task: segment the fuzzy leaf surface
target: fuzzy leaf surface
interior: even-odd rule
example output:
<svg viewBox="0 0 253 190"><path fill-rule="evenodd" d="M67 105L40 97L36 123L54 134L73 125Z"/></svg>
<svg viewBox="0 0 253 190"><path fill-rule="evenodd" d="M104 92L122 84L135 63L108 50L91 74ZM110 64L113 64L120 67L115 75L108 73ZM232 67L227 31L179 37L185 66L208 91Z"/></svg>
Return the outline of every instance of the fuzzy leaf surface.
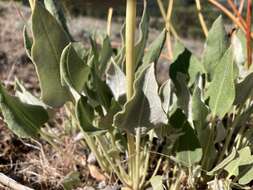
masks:
<svg viewBox="0 0 253 190"><path fill-rule="evenodd" d="M155 71L154 64L151 64L151 66L145 70L143 72L136 80L134 84L134 93L132 97L124 106L123 110L115 116L114 121L114 125L121 128L134 134L137 128L141 128L142 135L144 134L149 130L153 128L161 126L167 123L168 119L162 107L162 104L158 92L158 85L155 76Z"/></svg>
<svg viewBox="0 0 253 190"><path fill-rule="evenodd" d="M229 48L222 58L217 66L217 68L213 79L208 89L207 93L210 98L209 103L210 108L213 115L214 116L218 116L221 118L223 118L225 114L229 111L234 101L235 97L235 91L234 76L233 55L232 50L233 49Z"/></svg>
<svg viewBox="0 0 253 190"><path fill-rule="evenodd" d="M62 53L60 67L61 73L61 77L62 85L67 85L75 90L80 93L83 89L85 84L88 80L89 75L90 73L90 69L86 63L84 61L88 62L87 61L87 59L83 61L80 56L75 49L75 45L74 43L70 43L63 51Z"/></svg>
<svg viewBox="0 0 253 190"><path fill-rule="evenodd" d="M42 6L40 2L35 1L35 6L32 15L32 22L33 40L32 53L31 51L33 61L36 67L40 82L40 86L42 91L41 96L43 101L47 104L54 107L59 107L63 105L69 98L69 93L67 89L61 85L60 72L60 59L62 51L69 43L69 39L67 35L63 29L59 24L55 18Z"/></svg>

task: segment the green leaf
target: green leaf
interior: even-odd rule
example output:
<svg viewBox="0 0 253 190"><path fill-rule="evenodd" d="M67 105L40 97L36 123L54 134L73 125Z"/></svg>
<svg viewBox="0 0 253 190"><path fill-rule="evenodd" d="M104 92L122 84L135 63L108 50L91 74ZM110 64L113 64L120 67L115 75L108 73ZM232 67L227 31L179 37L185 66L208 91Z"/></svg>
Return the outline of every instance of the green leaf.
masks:
<svg viewBox="0 0 253 190"><path fill-rule="evenodd" d="M191 97L190 92L187 86L186 77L186 75L178 72L176 80L174 80L175 89L175 93L177 97L177 106L182 109L187 116L188 117L190 117L191 114L190 113L189 106Z"/></svg>
<svg viewBox="0 0 253 190"><path fill-rule="evenodd" d="M95 94L96 101L97 101L102 105L104 106L106 110L109 110L111 102L112 96L111 90L110 89L107 85L105 81L102 81L93 68L91 72L92 74L92 80L93 78L92 85L92 89Z"/></svg>
<svg viewBox="0 0 253 190"><path fill-rule="evenodd" d="M146 67L150 64L154 62L155 63L157 62L163 49L166 38L167 31L166 30L162 30L164 31L152 42L148 48L148 50L145 54L143 58L143 62L142 67Z"/></svg>
<svg viewBox="0 0 253 190"><path fill-rule="evenodd" d="M237 152L235 148L233 148L231 153L221 162L211 170L212 171L207 172L207 176L208 175L212 176L213 175L219 171L224 169L224 167L230 163L236 156L237 154Z"/></svg>
<svg viewBox="0 0 253 190"><path fill-rule="evenodd" d="M1 84L0 85L0 107L6 123L9 128L18 136L22 138L37 137L43 124L47 122L49 118L47 113L45 109L41 106L31 105L21 102L17 97L11 96L8 94Z"/></svg>
<svg viewBox="0 0 253 190"><path fill-rule="evenodd" d="M203 152L197 137L193 129L187 121L186 120L182 126L182 131L183 135L180 136L176 142L176 150L175 148L176 154L176 159L184 165L188 167L190 167L197 163L201 160Z"/></svg>
<svg viewBox="0 0 253 190"><path fill-rule="evenodd" d="M140 65L142 58L144 54L145 47L148 39L149 27L149 16L147 8L147 3L144 3L144 8L142 17L141 21L139 25L139 38L135 46L135 70Z"/></svg>
<svg viewBox="0 0 253 190"><path fill-rule="evenodd" d="M108 85L112 92L114 96L115 100L119 101L119 99L124 98L125 100L126 88L126 78L124 73L117 64L116 64L112 62L111 63L106 73L106 84Z"/></svg>
<svg viewBox="0 0 253 190"><path fill-rule="evenodd" d="M245 185L249 183L253 180L253 165L250 165L249 170L248 168L247 172L246 172L241 176L243 177L240 177L239 181L238 181L240 185Z"/></svg>
<svg viewBox="0 0 253 190"><path fill-rule="evenodd" d="M186 75L187 83L188 86L192 86L194 83L196 79L197 75L202 74L204 73L204 69L203 65L197 58L197 57L192 54L188 49L184 48L184 47L181 43L177 42L176 47L176 57L171 65L169 72L169 74L173 81L174 82L176 81L177 75L178 73L182 73Z"/></svg>
<svg viewBox="0 0 253 190"><path fill-rule="evenodd" d="M224 169L229 173L229 177L233 176L237 176L239 175L239 171L240 167L251 164L253 163L253 156L251 155L251 151L249 147L246 147L238 151L239 154L237 158L236 158L227 165Z"/></svg>
<svg viewBox="0 0 253 190"><path fill-rule="evenodd" d="M31 39L28 34L26 25L24 25L23 33L24 45L26 52L29 58L31 58L31 51L33 43L32 37Z"/></svg>
<svg viewBox="0 0 253 190"><path fill-rule="evenodd" d="M192 100L192 116L193 122L197 122L201 127L205 126L207 116L209 113L208 107L206 105L202 97L201 93L201 89L196 85L196 86L193 93Z"/></svg>
<svg viewBox="0 0 253 190"><path fill-rule="evenodd" d="M165 81L162 85L159 90L160 98L161 96L162 106L166 114L168 114L170 107L171 98L172 94L171 86L171 82L172 81L169 80Z"/></svg>
<svg viewBox="0 0 253 190"><path fill-rule="evenodd" d="M44 0L44 3L46 8L56 19L66 32L69 36L71 40L72 38L69 32L66 22L66 20L63 9L61 2L62 1L54 0Z"/></svg>
<svg viewBox="0 0 253 190"><path fill-rule="evenodd" d="M95 115L93 107L88 103L88 98L83 96L81 96L76 105L76 116L79 122L81 129L82 127L83 132L87 133L89 135L98 135L102 133L106 132L106 130L94 127L93 122Z"/></svg>
<svg viewBox="0 0 253 190"><path fill-rule="evenodd" d="M31 54L39 76L41 91L42 89L42 100L47 104L54 107L59 107L63 105L69 98L69 93L67 89L61 85L60 72L60 59L62 51L69 43L69 39L66 33L51 14L37 1L35 1L35 6L32 15L32 19L33 43L32 50Z"/></svg>
<svg viewBox="0 0 253 190"><path fill-rule="evenodd" d="M25 88L17 78L15 81L15 88L16 92L15 92L17 96L21 101L22 102L27 104L40 106L46 109L48 109L48 106L45 104L39 99L33 95L28 91Z"/></svg>
<svg viewBox="0 0 253 190"><path fill-rule="evenodd" d="M253 93L253 87L252 89L253 83L253 73L250 73L243 81L237 84L236 85L236 94L235 98L234 105L241 105L245 103L248 98L252 97Z"/></svg>
<svg viewBox="0 0 253 190"><path fill-rule="evenodd" d="M150 181L153 189L156 190L164 190L163 183L163 176L155 176L151 178Z"/></svg>
<svg viewBox="0 0 253 190"><path fill-rule="evenodd" d="M137 78L134 84L134 94L130 100L124 105L124 109L114 117L114 125L125 130L131 133L135 133L136 128L141 128L141 133L144 134L149 130L153 128L161 126L167 123L167 117L164 111L163 112L161 101L158 92L158 85L155 76L155 67L153 63L151 66L145 70L143 72L138 79Z"/></svg>
<svg viewBox="0 0 253 190"><path fill-rule="evenodd" d="M191 56L192 56L191 52L187 49L183 49L185 50L180 54L178 56L176 60L172 63L170 67L169 74L173 82L177 80L177 74L180 73L185 74L188 78L188 71L190 63Z"/></svg>
<svg viewBox="0 0 253 190"><path fill-rule="evenodd" d="M102 48L100 52L99 61L98 69L99 69L100 76L103 76L107 68L109 63L110 63L110 59L113 53L113 50L111 46L110 40L108 36L106 36L103 41Z"/></svg>
<svg viewBox="0 0 253 190"><path fill-rule="evenodd" d="M81 93L83 89L85 84L88 80L89 75L90 73L90 69L86 63L87 62L87 57L85 58L86 60L83 61L76 51L75 48L76 43L70 43L63 51L62 53L60 66L61 76L62 85L66 85L71 88L72 88L79 93Z"/></svg>
<svg viewBox="0 0 253 190"><path fill-rule="evenodd" d="M222 58L217 66L214 77L209 87L208 88L208 97L210 97L209 104L213 116L218 116L221 118L223 118L225 114L229 111L234 101L235 97L235 86L234 82L233 61L233 55L232 50L233 49L229 48Z"/></svg>
<svg viewBox="0 0 253 190"><path fill-rule="evenodd" d="M66 176L65 176L62 182L62 184L64 188L64 190L71 190L75 188L73 187L75 187L81 182L80 177L80 173L76 171L72 172L71 172Z"/></svg>
<svg viewBox="0 0 253 190"><path fill-rule="evenodd" d="M222 58L227 49L229 45L229 40L227 36L227 34L225 30L223 21L222 16L219 16L213 24L208 34L208 37L206 42L205 49L203 55L203 64L207 73L211 76L211 80L216 72L216 70L215 72L216 67Z"/></svg>
<svg viewBox="0 0 253 190"><path fill-rule="evenodd" d="M200 74L203 74L204 72L204 68L202 63L198 60L196 56L192 55L190 61L190 63L188 71L189 77L188 86L192 86L195 82L196 81L196 77Z"/></svg>

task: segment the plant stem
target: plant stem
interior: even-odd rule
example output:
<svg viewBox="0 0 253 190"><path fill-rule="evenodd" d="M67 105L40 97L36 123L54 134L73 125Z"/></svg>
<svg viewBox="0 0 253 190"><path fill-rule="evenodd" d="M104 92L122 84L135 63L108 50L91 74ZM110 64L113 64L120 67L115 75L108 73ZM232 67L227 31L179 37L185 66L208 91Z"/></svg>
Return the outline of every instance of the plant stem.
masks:
<svg viewBox="0 0 253 190"><path fill-rule="evenodd" d="M107 35L110 36L111 34L111 27L112 21L113 9L111 6L108 11L107 26Z"/></svg>
<svg viewBox="0 0 253 190"><path fill-rule="evenodd" d="M206 38L208 35L208 30L204 19L203 15L201 11L202 9L201 10L201 5L200 0L195 0L197 10L198 14L198 16L202 29L205 36Z"/></svg>
<svg viewBox="0 0 253 190"><path fill-rule="evenodd" d="M135 40L136 19L136 8L137 0L127 0L126 11L126 45L126 68L127 88L127 98L128 102L131 98L133 94L134 73L135 62L134 64L135 56L134 48ZM134 160L132 156L134 155L134 151L135 147L134 142L134 137L129 133L127 133L128 145L129 166L129 173L132 179L132 182L136 182L134 174L135 166ZM138 184L135 190L138 190ZM135 187L137 185L131 184Z"/></svg>
<svg viewBox="0 0 253 190"><path fill-rule="evenodd" d="M228 149L228 147L230 143L232 136L237 125L239 121L242 109L243 109L243 103L241 107L240 105L240 107L233 123L226 138L224 146L222 150L218 159L218 162L216 163L220 163L222 161L223 157Z"/></svg>
<svg viewBox="0 0 253 190"><path fill-rule="evenodd" d="M247 63L248 69L249 69L252 63L252 54L251 33L251 28L252 24L251 20L252 16L252 0L248 0L247 7L247 11L246 26L247 24L246 31L247 47L247 53L248 61L248 65Z"/></svg>
<svg viewBox="0 0 253 190"><path fill-rule="evenodd" d="M29 3L32 10L34 9L35 4L35 0L29 0Z"/></svg>

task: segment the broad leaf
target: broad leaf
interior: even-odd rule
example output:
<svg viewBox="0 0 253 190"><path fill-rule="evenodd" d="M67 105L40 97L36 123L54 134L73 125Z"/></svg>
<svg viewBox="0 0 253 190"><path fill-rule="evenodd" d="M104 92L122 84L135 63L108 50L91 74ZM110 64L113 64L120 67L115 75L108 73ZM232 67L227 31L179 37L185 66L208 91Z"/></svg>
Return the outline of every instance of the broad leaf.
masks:
<svg viewBox="0 0 253 190"><path fill-rule="evenodd" d="M75 49L75 43L70 43L63 51L62 53L60 67L61 73L61 77L62 85L66 85L71 88L80 93L83 89L85 84L88 80L89 75L90 73L90 69L87 64L87 58L86 56L86 60L83 61L80 56L81 55L78 55Z"/></svg>
<svg viewBox="0 0 253 190"><path fill-rule="evenodd" d="M58 21L69 36L71 38L72 38L69 32L67 25L66 20L63 9L62 5L61 3L63 2L56 0L44 0L44 3L46 8L57 20Z"/></svg>
<svg viewBox="0 0 253 190"><path fill-rule="evenodd" d="M253 179L253 165L249 165L251 166L247 167L248 170L240 177L239 181L238 181L240 185L245 185L250 183Z"/></svg>
<svg viewBox="0 0 253 190"><path fill-rule="evenodd" d="M223 168L227 165L236 157L237 153L235 148L233 148L231 153L221 162L210 171L206 174L209 175L213 175L219 171L225 169Z"/></svg>
<svg viewBox="0 0 253 190"><path fill-rule="evenodd" d="M76 105L76 116L83 131L84 132L90 135L97 135L105 132L105 130L94 127L93 122L95 115L93 107L88 103L88 101L87 97L81 96Z"/></svg>
<svg viewBox="0 0 253 190"><path fill-rule="evenodd" d="M41 91L42 89L42 100L47 104L54 107L58 107L63 105L69 98L68 90L61 85L60 72L60 59L62 51L69 43L69 38L65 32L53 16L43 7L39 1L35 1L35 6L32 15L32 19L33 43L32 50L31 54L39 76Z"/></svg>
<svg viewBox="0 0 253 190"><path fill-rule="evenodd" d="M161 126L167 123L167 117L164 111L163 112L161 101L158 92L158 85L155 76L155 72L154 63L150 67L143 71L139 78L135 81L134 86L134 93L131 99L124 105L124 109L114 117L114 125L132 133L136 133L135 132L137 128L141 128L141 133L144 134L149 130L153 128Z"/></svg>
<svg viewBox="0 0 253 190"><path fill-rule="evenodd" d="M229 173L229 177L233 176L237 176L239 175L240 167L251 164L253 163L253 156L251 155L251 151L249 147L246 147L238 151L239 154L237 158L236 158L227 165L224 169Z"/></svg>
<svg viewBox="0 0 253 190"><path fill-rule="evenodd" d="M207 116L209 112L208 108L205 103L202 97L201 93L201 89L197 86L196 86L193 93L192 100L192 116L193 122L195 122L202 127L205 125Z"/></svg>
<svg viewBox="0 0 253 190"><path fill-rule="evenodd" d="M148 50L145 54L143 58L143 62L142 67L146 67L150 64L154 62L155 63L157 62L163 49L166 38L167 31L166 30L162 30L164 31L152 42L148 48Z"/></svg>
<svg viewBox="0 0 253 190"><path fill-rule="evenodd" d="M203 65L197 58L197 57L192 54L188 49L184 48L183 44L177 42L176 47L176 55L174 60L172 64L171 65L169 72L170 76L171 77L173 81L175 81L178 73L182 73L186 75L187 82L188 86L192 86L195 81L198 74L202 74L204 73L204 69Z"/></svg>
<svg viewBox="0 0 253 190"><path fill-rule="evenodd" d="M210 98L209 101L209 105L212 112L213 116L218 116L221 118L225 117L224 116L230 109L231 108L235 98L235 86L234 82L233 57L232 49L230 48L229 48L222 58L217 66L215 74L211 83L209 87L208 86L208 91L207 93Z"/></svg>
<svg viewBox="0 0 253 190"><path fill-rule="evenodd" d="M18 136L22 138L37 137L43 124L47 122L49 118L47 113L45 109L41 106L31 105L21 102L17 97L11 96L8 94L1 84L0 85L0 107L6 123L9 128Z"/></svg>
<svg viewBox="0 0 253 190"><path fill-rule="evenodd" d="M126 78L124 73L120 68L119 66L112 62L111 63L106 73L106 84L108 85L112 92L114 96L115 100L117 100L117 101L121 98L125 96L126 92Z"/></svg>
<svg viewBox="0 0 253 190"><path fill-rule="evenodd" d="M112 47L111 46L110 40L108 36L106 36L103 41L102 46L102 48L100 52L98 68L99 70L99 75L102 76L103 76L107 68L109 63L110 63L110 59L112 55L113 51Z"/></svg>
<svg viewBox="0 0 253 190"><path fill-rule="evenodd" d="M149 27L149 16L147 8L147 3L144 3L144 8L142 17L141 21L139 25L139 38L135 46L135 69L138 68L138 67L141 62L142 58L144 54L145 47L148 39Z"/></svg>
<svg viewBox="0 0 253 190"><path fill-rule="evenodd" d="M222 16L219 16L213 24L208 34L208 37L206 42L205 49L203 55L203 64L207 73L210 75L211 79L214 76L216 67L222 58L228 47L229 43L229 42L226 31L225 30L223 21Z"/></svg>
<svg viewBox="0 0 253 190"><path fill-rule="evenodd" d="M243 81L237 84L236 85L236 94L235 98L234 105L240 105L245 103L248 98L252 97L253 93L253 87L252 89L253 83L253 73L250 73Z"/></svg>
<svg viewBox="0 0 253 190"><path fill-rule="evenodd" d="M170 121L171 124L176 128L181 129L181 132L184 134L180 136L176 142L175 148L176 156L177 160L182 164L188 167L190 167L200 161L202 157L202 149L199 142L197 137L193 129L188 122L185 116L185 119L183 120L181 125L179 125L173 122L173 120Z"/></svg>

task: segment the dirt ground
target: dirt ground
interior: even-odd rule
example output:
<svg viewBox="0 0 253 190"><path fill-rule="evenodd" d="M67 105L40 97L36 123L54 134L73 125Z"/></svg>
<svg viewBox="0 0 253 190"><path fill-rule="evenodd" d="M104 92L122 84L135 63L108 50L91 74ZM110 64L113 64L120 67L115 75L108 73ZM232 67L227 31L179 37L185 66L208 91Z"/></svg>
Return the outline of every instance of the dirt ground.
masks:
<svg viewBox="0 0 253 190"><path fill-rule="evenodd" d="M67 124L63 122L66 113L62 110L58 112L57 119L49 124L48 130L53 134L57 134L58 147L63 151L58 152L45 142L41 140L25 140L17 138L6 127L0 115L0 172L21 183L37 190L57 190L63 189L62 183L67 176L76 171L79 176L79 183L77 183L77 190L91 190L95 188L98 189L116 190L119 186L104 181L103 175L93 162L87 162L88 158L92 160L92 156L88 151L82 138L76 129L66 129ZM30 14L29 8L25 7L13 2L7 3L0 2L0 79L11 92L13 88L15 76L19 78L27 89L35 95L39 95L38 81L36 76L34 67L24 51L22 33L24 24L27 24ZM89 33L94 32L103 32L107 22L91 18L78 17L71 20L70 25L71 32L77 41L81 41L86 42ZM113 23L112 28L112 39L119 42L119 34L121 23ZM194 42L186 40L187 45L196 52L201 52L202 43ZM159 32L153 29L151 36L156 36ZM0 186L0 190L5 188Z"/></svg>

